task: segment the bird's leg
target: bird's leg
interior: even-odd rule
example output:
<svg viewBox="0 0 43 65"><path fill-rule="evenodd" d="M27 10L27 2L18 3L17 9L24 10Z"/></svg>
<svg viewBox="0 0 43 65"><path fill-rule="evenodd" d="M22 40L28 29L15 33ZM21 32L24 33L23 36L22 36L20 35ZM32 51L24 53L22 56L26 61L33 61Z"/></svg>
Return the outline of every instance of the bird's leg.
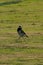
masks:
<svg viewBox="0 0 43 65"><path fill-rule="evenodd" d="M20 36L16 39L16 42L19 42Z"/></svg>
<svg viewBox="0 0 43 65"><path fill-rule="evenodd" d="M18 39L22 38L20 37L20 35Z"/></svg>

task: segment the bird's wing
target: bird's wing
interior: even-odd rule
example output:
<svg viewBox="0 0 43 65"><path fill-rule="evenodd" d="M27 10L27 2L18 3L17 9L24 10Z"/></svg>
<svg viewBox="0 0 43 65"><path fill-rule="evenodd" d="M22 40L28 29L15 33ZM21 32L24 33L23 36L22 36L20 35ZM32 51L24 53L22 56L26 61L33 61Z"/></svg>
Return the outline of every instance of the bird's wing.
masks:
<svg viewBox="0 0 43 65"><path fill-rule="evenodd" d="M22 34L26 34L22 29L21 32Z"/></svg>
<svg viewBox="0 0 43 65"><path fill-rule="evenodd" d="M25 36L28 37L24 31L22 29L21 33Z"/></svg>

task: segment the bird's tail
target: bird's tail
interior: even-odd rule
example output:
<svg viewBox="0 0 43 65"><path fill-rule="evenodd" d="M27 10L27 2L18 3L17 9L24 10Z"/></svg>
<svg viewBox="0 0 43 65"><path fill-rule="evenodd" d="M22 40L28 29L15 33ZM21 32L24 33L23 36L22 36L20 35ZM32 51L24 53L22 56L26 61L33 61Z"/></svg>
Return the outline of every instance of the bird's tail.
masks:
<svg viewBox="0 0 43 65"><path fill-rule="evenodd" d="M25 34L26 38L27 37L29 36Z"/></svg>

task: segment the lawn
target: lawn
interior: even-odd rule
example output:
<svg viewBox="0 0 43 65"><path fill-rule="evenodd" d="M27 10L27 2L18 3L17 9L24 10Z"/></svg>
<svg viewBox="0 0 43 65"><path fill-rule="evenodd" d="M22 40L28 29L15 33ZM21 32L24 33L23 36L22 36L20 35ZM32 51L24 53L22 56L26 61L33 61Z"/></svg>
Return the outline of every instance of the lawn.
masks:
<svg viewBox="0 0 43 65"><path fill-rule="evenodd" d="M0 0L0 65L43 65L43 0ZM22 38L18 39L19 35L17 33L17 28L20 24L21 25L24 31L25 31L28 36L28 38Z"/></svg>

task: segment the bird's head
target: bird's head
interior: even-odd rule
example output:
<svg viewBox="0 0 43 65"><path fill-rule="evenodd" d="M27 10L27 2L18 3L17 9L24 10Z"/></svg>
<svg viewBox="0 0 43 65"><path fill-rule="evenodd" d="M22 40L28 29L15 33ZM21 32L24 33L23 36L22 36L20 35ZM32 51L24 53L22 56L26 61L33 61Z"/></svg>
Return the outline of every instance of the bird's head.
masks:
<svg viewBox="0 0 43 65"><path fill-rule="evenodd" d="M21 28L23 27L19 26L20 29L23 29Z"/></svg>

